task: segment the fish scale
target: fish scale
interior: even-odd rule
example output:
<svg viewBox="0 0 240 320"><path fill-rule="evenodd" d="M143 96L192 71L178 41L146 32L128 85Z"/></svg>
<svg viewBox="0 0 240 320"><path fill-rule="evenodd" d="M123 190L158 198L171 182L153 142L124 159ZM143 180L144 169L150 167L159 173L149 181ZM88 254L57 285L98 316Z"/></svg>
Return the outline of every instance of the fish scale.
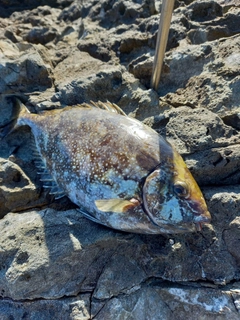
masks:
<svg viewBox="0 0 240 320"><path fill-rule="evenodd" d="M210 222L210 215L200 190L181 157L171 145L149 127L138 121L125 115L119 107L113 104L100 102L75 106L57 110L46 111L39 114L31 114L21 102L17 100L19 114L16 126L27 125L31 128L40 158L44 164L45 176L45 184L52 179L51 192L61 196L65 194L77 205L85 216L95 222L120 230L132 232L153 234L164 233L177 233L200 230L202 223Z"/></svg>

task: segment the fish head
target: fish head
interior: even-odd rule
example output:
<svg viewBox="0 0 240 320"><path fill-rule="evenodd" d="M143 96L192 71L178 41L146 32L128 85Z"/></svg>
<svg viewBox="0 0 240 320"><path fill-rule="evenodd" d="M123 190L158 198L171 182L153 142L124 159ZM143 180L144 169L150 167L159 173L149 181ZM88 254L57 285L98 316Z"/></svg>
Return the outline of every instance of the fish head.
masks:
<svg viewBox="0 0 240 320"><path fill-rule="evenodd" d="M208 223L212 220L201 191L182 158L175 150L173 150L171 160L169 157L166 163L160 165L146 177L143 187L143 205L146 212L153 223L161 227L164 225L173 233L188 231L201 231L202 223Z"/></svg>

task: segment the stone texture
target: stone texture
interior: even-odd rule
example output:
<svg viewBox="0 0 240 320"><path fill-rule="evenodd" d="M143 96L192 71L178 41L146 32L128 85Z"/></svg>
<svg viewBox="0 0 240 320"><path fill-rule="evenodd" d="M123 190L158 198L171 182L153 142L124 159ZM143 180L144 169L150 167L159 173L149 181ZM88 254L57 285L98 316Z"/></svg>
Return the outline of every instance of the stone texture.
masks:
<svg viewBox="0 0 240 320"><path fill-rule="evenodd" d="M40 47L38 49L29 45L19 45L19 47L13 44L10 48L9 40L0 42L0 51L3 52L0 65L1 74L0 87L0 94L5 94L19 92L23 90L27 92L35 90L44 90L52 86L51 69L49 63L45 57L44 53L44 49ZM5 53L5 48L7 49Z"/></svg>
<svg viewBox="0 0 240 320"><path fill-rule="evenodd" d="M117 103L126 113L143 121L167 138L180 152L202 189L212 216L212 225L206 225L200 233L180 235L158 236L137 235L114 231L86 220L67 198L55 200L44 191L37 175L31 148L31 132L26 128L12 132L0 141L0 318L5 320L32 319L142 319L192 319L193 313L200 319L240 319L240 257L239 253L240 207L240 113L239 2L234 0L228 1L198 0L176 1L169 36L160 84L157 92L149 88L161 5L161 1L129 1L93 0L80 2L76 0L37 1L0 1L0 137L4 136L15 116L9 95L17 95L25 102L32 113L79 103L99 100Z"/></svg>
<svg viewBox="0 0 240 320"><path fill-rule="evenodd" d="M236 312L236 307L232 300L232 295L230 291L223 291L214 289L197 287L190 289L182 286L170 287L168 285L154 284L152 287L144 286L139 290L131 294L127 297L124 296L119 299L115 298L108 301L96 316L96 319L138 319L142 320L147 319L162 319L164 320L171 319L174 313L174 319L179 320L186 319L186 313L194 315L198 317L198 319L209 319L213 320L218 319L223 320L231 318L235 320L239 319L239 315Z"/></svg>
<svg viewBox="0 0 240 320"><path fill-rule="evenodd" d="M36 319L53 319L57 316L59 320L63 320L67 319L72 320L86 320L90 319L90 294L84 294L69 298L64 298L57 300L39 300L23 302L16 302L9 300L5 300L1 301L0 316L2 320L17 319L35 320Z"/></svg>
<svg viewBox="0 0 240 320"><path fill-rule="evenodd" d="M181 86L173 93L167 94L163 100L177 107L183 105L192 106L190 107L202 106L216 113L220 116L225 116L238 113L239 107L239 70L239 34L230 39L222 39L210 45L206 44L198 46L194 46L196 53L195 57L191 55L187 55L187 48L175 52L170 55L170 63L169 67L175 69L178 60L182 55L185 64L178 64L178 68L187 69L188 62L194 67L183 73L180 79L170 78L174 75L170 72L170 76L167 76L163 81L174 86ZM196 59L199 63L190 63L189 59ZM208 52L202 56L201 54L204 50L208 50Z"/></svg>
<svg viewBox="0 0 240 320"><path fill-rule="evenodd" d="M93 228L89 228L90 222L82 217L76 211L58 212L52 210L32 211L21 214L8 214L1 222L1 232L5 239L2 243L1 248L1 290L3 296L12 298L16 300L41 298L50 299L56 299L64 296L75 295L82 290L87 291L93 289L94 282L103 266L115 248L109 249L109 242L113 230L101 228L97 225L93 223ZM10 259L7 253L9 248L13 255Z"/></svg>
<svg viewBox="0 0 240 320"><path fill-rule="evenodd" d="M29 178L22 170L18 165L13 162L9 161L0 158L0 180L3 185L0 190L0 217L3 217L4 214L12 210L19 211L26 209L32 206L36 205L36 201L39 197L39 189L31 182Z"/></svg>

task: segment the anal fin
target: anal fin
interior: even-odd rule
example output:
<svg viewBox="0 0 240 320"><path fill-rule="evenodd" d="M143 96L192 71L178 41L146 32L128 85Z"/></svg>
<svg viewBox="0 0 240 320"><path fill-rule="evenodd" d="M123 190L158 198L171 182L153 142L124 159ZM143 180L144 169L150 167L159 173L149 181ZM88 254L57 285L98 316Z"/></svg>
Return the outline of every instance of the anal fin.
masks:
<svg viewBox="0 0 240 320"><path fill-rule="evenodd" d="M106 226L104 223L103 223L98 219L94 217L89 213L86 212L81 209L76 209L77 211L81 213L84 217L96 223Z"/></svg>

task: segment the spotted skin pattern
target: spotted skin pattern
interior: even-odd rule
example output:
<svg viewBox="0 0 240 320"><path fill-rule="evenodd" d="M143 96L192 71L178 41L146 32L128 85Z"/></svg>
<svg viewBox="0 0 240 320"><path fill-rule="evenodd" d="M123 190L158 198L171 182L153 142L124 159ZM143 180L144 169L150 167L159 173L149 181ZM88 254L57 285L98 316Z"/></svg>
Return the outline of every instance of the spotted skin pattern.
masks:
<svg viewBox="0 0 240 320"><path fill-rule="evenodd" d="M210 221L210 216L201 192L182 159L180 155L160 136L153 130L140 122L125 115L114 105L107 103L84 104L59 110L47 111L38 115L27 112L25 106L18 102L21 110L16 126L28 125L32 130L37 148L46 169L53 179L55 184L76 204L87 217L106 226L125 231L154 234L163 233L179 233L201 229L201 224ZM183 197L175 192L181 190L182 185L187 186L187 196ZM182 184L176 188L177 182Z"/></svg>

